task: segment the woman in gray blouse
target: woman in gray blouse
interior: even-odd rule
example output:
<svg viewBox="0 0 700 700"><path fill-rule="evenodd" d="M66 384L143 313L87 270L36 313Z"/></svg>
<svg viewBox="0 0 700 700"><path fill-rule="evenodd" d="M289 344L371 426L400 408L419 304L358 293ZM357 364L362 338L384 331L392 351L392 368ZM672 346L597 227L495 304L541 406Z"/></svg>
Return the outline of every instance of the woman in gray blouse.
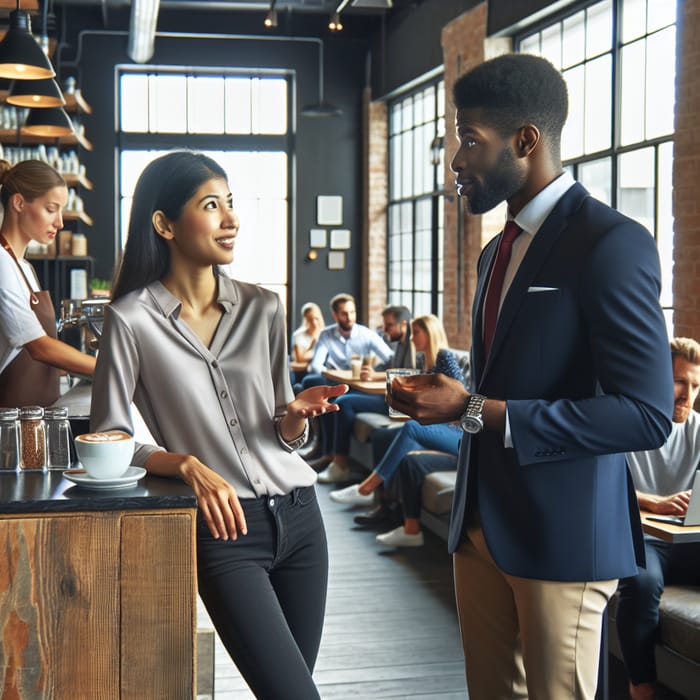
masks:
<svg viewBox="0 0 700 700"><path fill-rule="evenodd" d="M325 607L327 575L326 535L314 492L315 472L293 451L306 439L307 418L338 409L330 399L347 391L346 385L314 387L294 397L289 381L284 310L278 295L258 286L232 280L217 268L231 262L239 226L225 172L216 162L201 154L178 150L157 158L142 172L135 189L126 247L115 281L112 303L107 309L93 389L91 430L121 429L134 433L129 406L135 403L157 444L138 444L133 461L151 474L180 477L193 488L198 504L198 589L223 643L258 698L287 700L319 697L311 675L319 647Z"/></svg>

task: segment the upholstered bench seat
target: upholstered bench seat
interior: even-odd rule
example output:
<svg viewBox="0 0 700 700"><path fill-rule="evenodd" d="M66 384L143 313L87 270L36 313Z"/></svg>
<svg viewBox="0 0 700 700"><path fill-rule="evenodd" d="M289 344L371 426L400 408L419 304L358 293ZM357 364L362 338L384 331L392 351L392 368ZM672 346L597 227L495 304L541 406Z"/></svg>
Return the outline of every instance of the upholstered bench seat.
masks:
<svg viewBox="0 0 700 700"><path fill-rule="evenodd" d="M700 700L700 586L688 586L672 585L665 588L660 605L659 635L656 650L656 658L658 678L662 684L689 700ZM617 605L617 596L613 596L608 607L610 651L620 659L621 655L615 624Z"/></svg>

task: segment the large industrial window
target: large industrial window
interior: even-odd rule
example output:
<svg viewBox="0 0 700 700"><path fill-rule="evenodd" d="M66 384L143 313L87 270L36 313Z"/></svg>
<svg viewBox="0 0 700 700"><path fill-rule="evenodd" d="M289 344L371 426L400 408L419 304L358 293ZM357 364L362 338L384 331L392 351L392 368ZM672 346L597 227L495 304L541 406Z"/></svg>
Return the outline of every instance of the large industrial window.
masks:
<svg viewBox="0 0 700 700"><path fill-rule="evenodd" d="M241 227L229 272L235 279L256 283L278 292L286 305L288 276L289 198L289 78L283 75L239 75L222 71L162 70L130 70L125 67L119 74L118 86L120 111L118 127L120 146L119 171L119 208L121 239L125 243L134 186L141 171L154 158L172 149L188 148L202 152L216 160L227 173Z"/></svg>
<svg viewBox="0 0 700 700"><path fill-rule="evenodd" d="M389 105L389 156L388 263L388 303L406 305L415 316L432 313L442 317L443 305L443 193L440 185L444 155L444 83L441 79L404 95Z"/></svg>
<svg viewBox="0 0 700 700"><path fill-rule="evenodd" d="M673 221L672 212L672 181L675 66L676 46L676 2L660 0L604 0L592 3L517 39L518 51L543 55L562 71L567 83L570 103L569 116L562 138L562 157L576 178L595 196L643 224L656 237L662 268L662 301L670 333L672 326Z"/></svg>

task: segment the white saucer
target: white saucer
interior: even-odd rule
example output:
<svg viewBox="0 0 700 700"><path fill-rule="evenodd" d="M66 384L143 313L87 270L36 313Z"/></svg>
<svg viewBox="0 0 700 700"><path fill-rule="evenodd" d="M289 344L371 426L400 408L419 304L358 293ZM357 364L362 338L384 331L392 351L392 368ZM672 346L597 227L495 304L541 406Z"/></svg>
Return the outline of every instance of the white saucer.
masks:
<svg viewBox="0 0 700 700"><path fill-rule="evenodd" d="M142 468L130 465L125 474L120 477L105 479L96 479L90 476L82 469L71 469L63 472L63 476L68 480L82 487L92 489L103 489L126 488L136 485L139 479L146 475L146 470Z"/></svg>

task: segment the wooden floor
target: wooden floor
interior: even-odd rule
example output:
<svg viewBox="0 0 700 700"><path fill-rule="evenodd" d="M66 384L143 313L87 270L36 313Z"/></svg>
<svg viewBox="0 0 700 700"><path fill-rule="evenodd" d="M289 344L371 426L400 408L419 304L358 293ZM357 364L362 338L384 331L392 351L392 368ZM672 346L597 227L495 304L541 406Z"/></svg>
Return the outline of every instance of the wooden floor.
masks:
<svg viewBox="0 0 700 700"><path fill-rule="evenodd" d="M376 531L356 527L351 519L354 512L329 500L328 495L334 486L318 484L317 490L328 533L330 560L328 602L323 639L314 675L322 700L377 700L390 698L416 700L464 700L467 696L461 647L453 598L451 564L444 541L427 531L425 547L400 550L383 549L374 540ZM216 637L214 700L249 700L254 698ZM608 700L624 700L628 697L623 666L611 657ZM210 620L200 601L198 607L198 628L212 628ZM681 700L675 694L661 692L658 700ZM209 694L200 699L209 700Z"/></svg>

